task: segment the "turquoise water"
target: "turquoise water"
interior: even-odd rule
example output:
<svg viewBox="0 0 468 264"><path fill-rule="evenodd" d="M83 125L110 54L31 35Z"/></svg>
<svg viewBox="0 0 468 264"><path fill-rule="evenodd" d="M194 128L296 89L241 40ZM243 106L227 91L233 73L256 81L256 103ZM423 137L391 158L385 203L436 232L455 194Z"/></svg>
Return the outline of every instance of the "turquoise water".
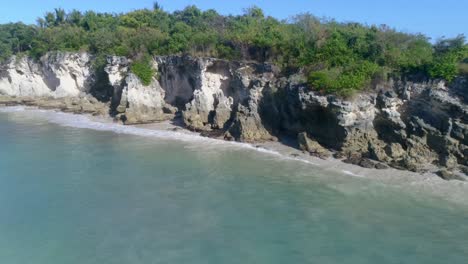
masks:
<svg viewBox="0 0 468 264"><path fill-rule="evenodd" d="M468 263L468 209L421 194L404 193L395 188L364 179L326 172L314 166L245 148L209 140L170 137L165 134L141 136L124 134L115 127L108 127L119 132L105 131L105 126L95 128L103 131L57 125L57 121L80 127L92 126L78 116L60 115L50 122L50 114L26 111L0 113L0 263L10 264L165 263L357 263L361 264L372 263ZM144 135L145 131L129 131Z"/></svg>

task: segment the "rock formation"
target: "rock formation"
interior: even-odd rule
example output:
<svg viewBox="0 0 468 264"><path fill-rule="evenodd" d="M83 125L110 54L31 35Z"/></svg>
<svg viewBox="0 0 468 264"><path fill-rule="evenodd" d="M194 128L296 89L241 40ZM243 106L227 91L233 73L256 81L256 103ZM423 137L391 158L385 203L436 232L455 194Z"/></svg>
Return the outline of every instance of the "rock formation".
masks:
<svg viewBox="0 0 468 264"><path fill-rule="evenodd" d="M153 67L156 73L151 83L146 87L130 70L131 60L121 57L109 57L104 72L106 83L98 87L98 77L92 63L94 58L86 53L50 53L37 61L27 58L14 58L0 67L0 104L25 104L79 113L108 114L127 124L144 123L180 118L189 129L201 132L205 135L232 140L252 142L288 137L297 138L300 148L325 159L332 152L338 157L361 166L377 168L384 168L386 163L393 167L418 171L445 169L466 172L468 164L468 79L460 77L450 84L440 81L415 82L398 80L377 84L373 88L349 98L344 99L333 95L322 95L310 89L300 73L286 75L273 65L181 56L160 56L153 59ZM108 97L95 95L108 93ZM444 178L451 178L444 172Z"/></svg>

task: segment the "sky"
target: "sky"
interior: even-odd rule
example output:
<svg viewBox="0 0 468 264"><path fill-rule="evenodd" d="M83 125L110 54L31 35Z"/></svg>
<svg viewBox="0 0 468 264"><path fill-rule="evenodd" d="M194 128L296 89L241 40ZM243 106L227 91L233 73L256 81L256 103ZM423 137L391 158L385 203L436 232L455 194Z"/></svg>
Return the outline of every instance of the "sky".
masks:
<svg viewBox="0 0 468 264"><path fill-rule="evenodd" d="M468 37L468 0L280 0L159 0L160 5L167 11L180 10L189 5L197 5L201 10L214 9L223 14L241 14L244 8L255 5L263 9L265 14L281 19L285 19L298 14L308 12L319 17L333 18L341 22L359 22L367 24L386 24L401 31L409 33L422 33L434 40L441 37L454 37L459 34L463 34ZM61 0L0 0L0 23L15 22L21 21L28 24L35 23L36 18L42 16L46 12L58 7L68 10L76 9L84 11L91 10L102 12L114 12L119 13L144 8L151 8L155 0Z"/></svg>

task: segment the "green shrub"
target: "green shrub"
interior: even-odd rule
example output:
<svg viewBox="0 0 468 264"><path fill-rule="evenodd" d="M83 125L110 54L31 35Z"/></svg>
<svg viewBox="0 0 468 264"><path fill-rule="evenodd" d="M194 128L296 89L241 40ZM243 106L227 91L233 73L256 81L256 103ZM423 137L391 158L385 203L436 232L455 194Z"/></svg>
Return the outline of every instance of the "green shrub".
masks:
<svg viewBox="0 0 468 264"><path fill-rule="evenodd" d="M126 46L120 45L116 47L115 46L114 51L115 55L120 56L129 56L130 52L129 48Z"/></svg>
<svg viewBox="0 0 468 264"><path fill-rule="evenodd" d="M143 59L137 60L132 63L131 68L131 72L135 74L141 81L143 85L147 86L151 83L153 76L154 78L155 73L154 69L153 69L151 64L150 57L146 55Z"/></svg>
<svg viewBox="0 0 468 264"><path fill-rule="evenodd" d="M387 26L372 26L356 23L342 23L328 19L320 19L310 14L302 14L287 20L280 20L265 15L261 9L254 7L247 9L244 14L224 16L213 10L201 10L194 6L172 12L163 11L157 3L152 9L142 9L120 14L73 11L67 14L63 9L57 9L38 19L36 25L27 25L20 23L12 23L0 25L0 61L8 59L12 55L25 53L37 59L49 51L85 51L97 56L120 55L136 60L130 68L145 84L149 84L155 76L147 56L181 54L228 59L274 63L286 74L302 70L309 78L309 83L313 89L345 95L365 88L375 78L383 81L389 76L417 76L452 80L457 74L466 74L468 46L463 35L448 39L440 39L433 45L425 35L401 33Z"/></svg>
<svg viewBox="0 0 468 264"><path fill-rule="evenodd" d="M219 58L228 59L236 59L240 56L239 55L232 47L226 45L220 44L219 43L216 47L216 51Z"/></svg>
<svg viewBox="0 0 468 264"><path fill-rule="evenodd" d="M313 89L326 93L332 93L347 97L357 91L364 89L372 80L375 74L379 72L379 67L375 63L371 63L366 61L362 61L344 69L333 68L325 70L317 71L311 73L308 78L309 84Z"/></svg>
<svg viewBox="0 0 468 264"><path fill-rule="evenodd" d="M463 69L458 66L468 57L468 45L465 44L466 40L462 34L452 39L442 39L437 42L434 46L435 54L435 58L432 64L429 65L428 72L431 78L441 78L446 80L450 82L460 73L460 69Z"/></svg>
<svg viewBox="0 0 468 264"><path fill-rule="evenodd" d="M446 80L450 82L451 81L457 76L459 72L458 69L456 60L451 56L445 56L441 58L439 58L432 63L429 67L428 71L431 78L441 78Z"/></svg>

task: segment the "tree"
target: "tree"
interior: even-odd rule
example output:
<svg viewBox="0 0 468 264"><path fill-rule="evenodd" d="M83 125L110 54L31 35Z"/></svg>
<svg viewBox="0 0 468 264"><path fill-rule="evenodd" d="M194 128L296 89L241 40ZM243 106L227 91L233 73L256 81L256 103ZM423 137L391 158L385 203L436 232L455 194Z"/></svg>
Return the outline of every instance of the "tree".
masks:
<svg viewBox="0 0 468 264"><path fill-rule="evenodd" d="M451 80L461 73L468 73L468 48L465 37L461 35L450 39L441 39L432 45L424 35L403 33L384 25L379 26L354 23L342 23L328 19L320 19L307 13L282 21L266 16L261 8L255 6L245 9L244 14L224 16L219 14L214 10L203 11L192 5L171 13L163 10L158 2L154 2L153 9L142 9L120 14L72 11L67 13L60 7L37 19L37 26L30 26L19 23L0 25L0 60L15 54L25 53L37 58L50 51L87 51L95 55L102 70L107 55L113 54L130 57L135 60L140 60L144 57L161 54L189 54L195 56L211 56L229 59L243 60L268 61L280 66L285 73L302 72L309 76L309 83L312 88L331 93L348 94L366 87L371 81L384 79L387 75L396 76L413 76Z"/></svg>
<svg viewBox="0 0 468 264"><path fill-rule="evenodd" d="M263 18L264 18L264 13L262 9L256 6L254 6L244 9L244 14L247 16L260 19Z"/></svg>
<svg viewBox="0 0 468 264"><path fill-rule="evenodd" d="M162 6L157 2L154 2L153 5L153 9L154 11L158 11L162 10Z"/></svg>
<svg viewBox="0 0 468 264"><path fill-rule="evenodd" d="M56 8L55 11L55 26L62 24L65 20L66 13L64 9L60 8Z"/></svg>
<svg viewBox="0 0 468 264"><path fill-rule="evenodd" d="M46 22L46 26L49 27L53 26L54 25L56 21L55 14L51 12L47 12L45 15L44 19Z"/></svg>
<svg viewBox="0 0 468 264"><path fill-rule="evenodd" d="M37 25L41 28L45 28L47 24L46 23L45 19L41 18L37 18L36 21Z"/></svg>
<svg viewBox="0 0 468 264"><path fill-rule="evenodd" d="M68 23L73 24L77 26L81 25L81 23L83 16L80 11L76 10L73 10L72 12L68 14L66 19Z"/></svg>
<svg viewBox="0 0 468 264"><path fill-rule="evenodd" d="M466 58L468 54L468 49L466 43L465 45L466 40L464 35L458 35L457 37L450 39L442 39L438 40L434 46L435 53L434 56L435 57L433 63L429 67L429 71L430 77L435 78L442 78L450 82L459 74L459 69L460 69L458 64L462 62L462 60Z"/></svg>

